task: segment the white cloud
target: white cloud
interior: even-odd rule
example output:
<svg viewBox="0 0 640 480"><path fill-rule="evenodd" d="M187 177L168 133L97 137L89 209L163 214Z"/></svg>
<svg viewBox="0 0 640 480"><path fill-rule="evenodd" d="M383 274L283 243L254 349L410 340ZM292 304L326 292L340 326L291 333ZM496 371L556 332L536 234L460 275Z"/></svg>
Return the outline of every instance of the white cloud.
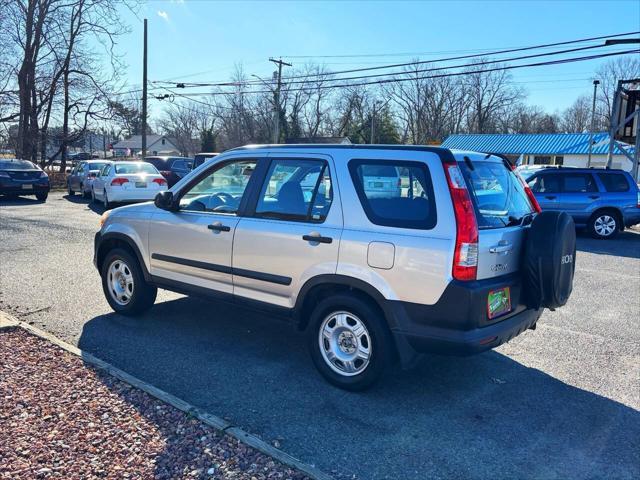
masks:
<svg viewBox="0 0 640 480"><path fill-rule="evenodd" d="M166 11L160 10L158 12L157 10L157 15L164 19L164 20L168 22L169 20L169 15Z"/></svg>

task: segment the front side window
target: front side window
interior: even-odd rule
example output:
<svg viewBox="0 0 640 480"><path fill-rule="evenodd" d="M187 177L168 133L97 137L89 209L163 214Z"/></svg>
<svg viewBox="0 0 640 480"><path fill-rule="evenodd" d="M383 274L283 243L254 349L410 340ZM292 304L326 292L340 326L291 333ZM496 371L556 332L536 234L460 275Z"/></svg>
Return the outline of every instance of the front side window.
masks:
<svg viewBox="0 0 640 480"><path fill-rule="evenodd" d="M255 212L258 217L311 222L324 222L332 202L333 195L330 174L327 163L323 160L294 159L290 160L272 160L261 190Z"/></svg>
<svg viewBox="0 0 640 480"><path fill-rule="evenodd" d="M256 160L243 160L220 165L212 172L201 179L182 196L179 203L180 210L234 214L238 211L239 206L250 178L256 167Z"/></svg>
<svg viewBox="0 0 640 480"><path fill-rule="evenodd" d="M349 164L350 173L365 213L371 222L377 225L405 228L420 229L429 229L434 227L436 223L436 212L431 178L426 165L420 162L414 162L378 160L352 160Z"/></svg>
<svg viewBox="0 0 640 480"><path fill-rule="evenodd" d="M598 190L592 175L587 173L566 173L562 174L563 180L563 192L568 193L578 193L597 192Z"/></svg>

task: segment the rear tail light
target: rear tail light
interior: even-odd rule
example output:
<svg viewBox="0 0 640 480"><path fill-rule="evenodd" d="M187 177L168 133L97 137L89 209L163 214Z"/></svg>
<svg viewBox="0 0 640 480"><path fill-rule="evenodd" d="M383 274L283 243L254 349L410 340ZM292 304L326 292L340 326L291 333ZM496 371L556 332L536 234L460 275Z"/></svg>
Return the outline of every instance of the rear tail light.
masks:
<svg viewBox="0 0 640 480"><path fill-rule="evenodd" d="M130 181L126 178L118 177L116 178L114 178L111 183L112 186L121 186L125 183L127 183Z"/></svg>
<svg viewBox="0 0 640 480"><path fill-rule="evenodd" d="M167 184L166 180L159 178L155 178L157 179L153 179L153 182L158 184L160 186L166 186Z"/></svg>
<svg viewBox="0 0 640 480"><path fill-rule="evenodd" d="M453 204L456 221L456 239L452 274L455 279L464 281L475 280L477 276L478 254L478 225L469 193L461 171L456 162L445 162L443 164Z"/></svg>
<svg viewBox="0 0 640 480"><path fill-rule="evenodd" d="M534 211L538 213L542 211L540 206L531 189L527 183L520 174L516 171L514 166L512 169L514 173L521 183L523 187L529 201Z"/></svg>

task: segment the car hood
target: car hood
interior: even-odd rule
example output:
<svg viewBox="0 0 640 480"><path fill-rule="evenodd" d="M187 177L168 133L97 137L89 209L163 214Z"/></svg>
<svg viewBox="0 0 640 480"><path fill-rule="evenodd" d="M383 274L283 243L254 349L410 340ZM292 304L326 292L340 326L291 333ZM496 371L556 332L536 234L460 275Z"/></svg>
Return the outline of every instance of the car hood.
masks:
<svg viewBox="0 0 640 480"><path fill-rule="evenodd" d="M158 210L153 201L148 202L140 203L135 204L122 206L117 208L113 209L110 215L132 215L151 214L157 212Z"/></svg>

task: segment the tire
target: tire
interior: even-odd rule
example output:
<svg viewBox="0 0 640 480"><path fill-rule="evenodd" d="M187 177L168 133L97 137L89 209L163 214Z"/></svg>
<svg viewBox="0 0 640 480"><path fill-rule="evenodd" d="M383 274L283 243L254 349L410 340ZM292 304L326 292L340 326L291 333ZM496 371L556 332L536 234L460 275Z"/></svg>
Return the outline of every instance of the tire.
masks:
<svg viewBox="0 0 640 480"><path fill-rule="evenodd" d="M48 192L44 192L46 193L36 193L35 195L37 200L44 202L47 200L48 196Z"/></svg>
<svg viewBox="0 0 640 480"><path fill-rule="evenodd" d="M526 237L523 262L523 287L529 307L538 309L542 307L552 309L565 305L571 295L575 270L576 250L576 237L575 224L571 216L564 212L554 211L543 211L537 215L532 222Z"/></svg>
<svg viewBox="0 0 640 480"><path fill-rule="evenodd" d="M82 183L80 186L80 190L82 198L85 199L89 197L89 193L84 190L84 186Z"/></svg>
<svg viewBox="0 0 640 480"><path fill-rule="evenodd" d="M602 210L595 213L589 220L588 227L589 232L593 238L604 240L614 238L618 234L621 229L621 221L619 215L615 212L611 210Z"/></svg>
<svg viewBox="0 0 640 480"><path fill-rule="evenodd" d="M93 188L91 190L91 196L90 203L96 203L96 201L95 192Z"/></svg>
<svg viewBox="0 0 640 480"><path fill-rule="evenodd" d="M382 316L370 303L355 296L341 294L326 298L319 303L312 313L308 331L308 347L314 364L323 377L330 383L339 388L351 391L361 391L370 387L380 379L393 358L393 347L391 335ZM329 359L333 353L333 361Z"/></svg>
<svg viewBox="0 0 640 480"><path fill-rule="evenodd" d="M117 313L128 316L134 316L149 310L154 304L157 294L157 288L145 282L144 276L138 261L132 254L125 250L117 248L108 252L101 267L102 285L104 294L111 308Z"/></svg>
<svg viewBox="0 0 640 480"><path fill-rule="evenodd" d="M71 187L69 183L68 184L68 189L67 187L68 195L69 196L73 196L75 195L75 191L71 189Z"/></svg>
<svg viewBox="0 0 640 480"><path fill-rule="evenodd" d="M109 202L106 190L103 193L103 202L105 210L107 210L111 208L112 206L113 205Z"/></svg>

